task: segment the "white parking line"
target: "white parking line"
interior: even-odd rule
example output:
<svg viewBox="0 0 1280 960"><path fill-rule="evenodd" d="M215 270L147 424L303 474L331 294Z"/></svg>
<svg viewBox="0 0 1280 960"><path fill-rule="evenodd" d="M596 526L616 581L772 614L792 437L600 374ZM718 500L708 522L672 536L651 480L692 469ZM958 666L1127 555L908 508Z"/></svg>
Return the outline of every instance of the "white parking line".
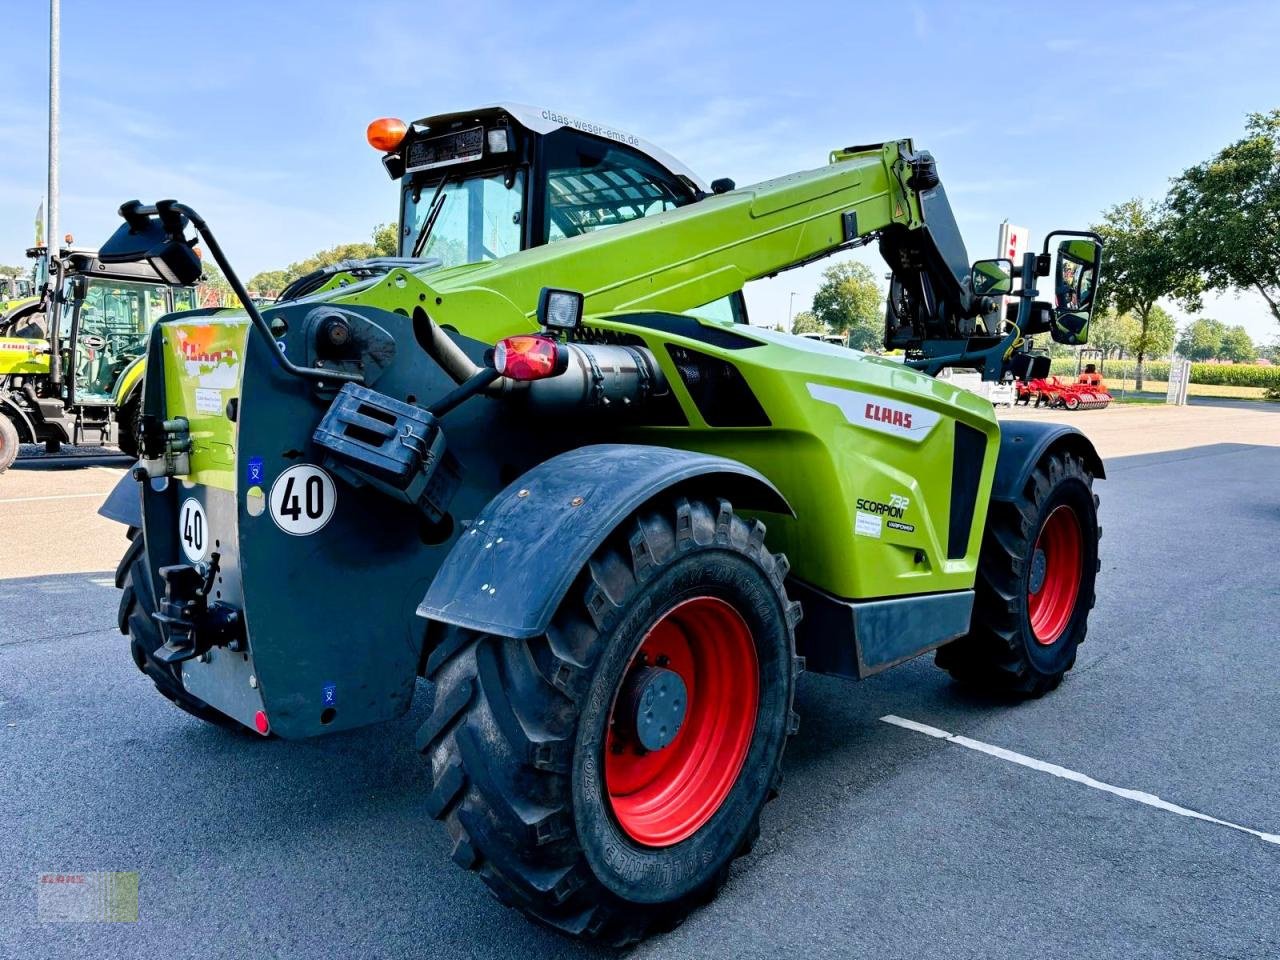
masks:
<svg viewBox="0 0 1280 960"><path fill-rule="evenodd" d="M1170 803L1150 793L1114 786L1061 766L1043 761L918 722L892 715L879 718L884 722L938 739L946 740L957 745L1105 792L1171 813L1219 825L1257 837L1269 843L1280 845L1280 835L1267 833L1220 819Z"/></svg>
<svg viewBox="0 0 1280 960"><path fill-rule="evenodd" d="M94 498L105 499L109 491L103 492L83 493L60 495L52 495L12 498L0 499L0 504L58 500L95 497Z"/></svg>

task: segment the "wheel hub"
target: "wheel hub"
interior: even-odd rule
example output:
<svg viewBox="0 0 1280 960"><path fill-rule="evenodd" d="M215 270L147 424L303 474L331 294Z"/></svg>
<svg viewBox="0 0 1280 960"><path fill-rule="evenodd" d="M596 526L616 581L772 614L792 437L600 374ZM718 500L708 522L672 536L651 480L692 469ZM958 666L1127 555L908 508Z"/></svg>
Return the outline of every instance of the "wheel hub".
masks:
<svg viewBox="0 0 1280 960"><path fill-rule="evenodd" d="M650 667L643 666L633 672L626 689L630 708L623 717L630 722L627 732L641 748L647 751L657 751L669 746L680 731L687 707L687 688L682 678L675 671L658 666Z"/></svg>
<svg viewBox="0 0 1280 960"><path fill-rule="evenodd" d="M1064 504L1054 508L1044 522L1033 549L1027 585L1027 599L1030 624L1035 641L1042 646L1051 646L1064 634L1074 614L1082 576L1084 557L1084 538L1079 520L1071 507Z"/></svg>
<svg viewBox="0 0 1280 960"><path fill-rule="evenodd" d="M1047 562L1045 553L1043 549L1037 548L1033 555L1029 583L1029 593L1038 594L1043 587L1047 570Z"/></svg>
<svg viewBox="0 0 1280 960"><path fill-rule="evenodd" d="M650 627L618 685L610 715L603 761L608 799L618 825L633 841L647 847L668 847L687 839L710 820L732 789L747 756L757 718L760 682L756 648L748 625L733 606L717 597L697 596L674 605Z"/></svg>

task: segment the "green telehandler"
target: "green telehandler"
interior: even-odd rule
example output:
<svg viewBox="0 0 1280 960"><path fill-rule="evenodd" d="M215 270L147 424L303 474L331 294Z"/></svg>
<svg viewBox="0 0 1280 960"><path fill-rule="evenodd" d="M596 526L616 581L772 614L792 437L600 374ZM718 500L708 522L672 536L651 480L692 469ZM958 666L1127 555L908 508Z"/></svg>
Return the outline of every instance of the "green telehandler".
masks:
<svg viewBox="0 0 1280 960"><path fill-rule="evenodd" d="M303 279L259 311L202 216L179 201L123 205L124 223L99 253L103 263L147 263L180 284L199 276L193 229L245 306L169 316L151 332L139 425L140 459L100 511L129 527L130 543L119 568L120 622L138 666L177 706L206 721L293 740L402 716L420 684L431 706L416 740L427 766L426 810L448 830L454 862L479 875L502 901L563 932L623 944L673 924L720 889L732 861L753 846L763 805L780 789L783 745L798 726L792 696L801 669L859 680L928 652L960 681L1027 697L1053 690L1073 665L1094 599L1099 533L1093 484L1104 468L1090 441L1069 425L996 420L989 402L934 378L945 367L1042 376L1048 360L1028 350L1032 335L1084 342L1103 250L1096 237L1071 231L1021 260L969 263L933 159L908 139L837 149L826 165L740 189L722 179L709 188L671 158L618 130L512 104L368 129L402 198L400 256L335 265ZM892 270L885 345L906 351L905 364L747 324L742 288L749 281L874 241ZM1061 305L1036 299L1060 249L1091 275L1086 294Z"/></svg>
<svg viewBox="0 0 1280 960"><path fill-rule="evenodd" d="M195 287L169 284L147 263L106 264L91 250L61 248L51 281L46 247L37 247L26 251L37 263L41 293L0 316L0 474L13 464L20 443L42 443L53 453L64 443L115 446L133 456L137 451L133 430L140 405L146 343L152 326L164 314L196 307Z"/></svg>

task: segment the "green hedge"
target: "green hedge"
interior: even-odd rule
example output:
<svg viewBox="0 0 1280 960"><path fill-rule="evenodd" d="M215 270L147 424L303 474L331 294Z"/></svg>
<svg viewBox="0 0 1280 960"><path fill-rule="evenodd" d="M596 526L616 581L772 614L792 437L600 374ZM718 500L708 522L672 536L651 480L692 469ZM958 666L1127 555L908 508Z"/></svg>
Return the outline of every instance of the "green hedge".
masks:
<svg viewBox="0 0 1280 960"><path fill-rule="evenodd" d="M1245 364L1225 364L1193 363L1191 367L1191 383L1206 385L1280 388L1280 365L1264 366ZM1111 359L1102 364L1102 372L1107 379L1134 378L1136 361ZM1144 377L1149 380L1168 381L1169 363L1165 361L1147 361L1144 365ZM1064 377L1074 377L1076 370L1076 360L1072 358L1058 358L1051 362L1051 374Z"/></svg>

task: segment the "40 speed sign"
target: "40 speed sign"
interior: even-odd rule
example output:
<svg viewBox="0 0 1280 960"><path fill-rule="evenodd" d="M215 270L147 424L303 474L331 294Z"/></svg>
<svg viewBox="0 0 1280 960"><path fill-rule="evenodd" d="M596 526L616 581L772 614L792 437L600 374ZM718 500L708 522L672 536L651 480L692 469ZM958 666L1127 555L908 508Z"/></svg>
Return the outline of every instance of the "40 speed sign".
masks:
<svg viewBox="0 0 1280 960"><path fill-rule="evenodd" d="M268 508L272 519L285 533L297 536L314 534L325 526L332 516L336 505L336 490L334 482L327 472L320 468L309 464L301 464L285 469L271 485Z"/></svg>

